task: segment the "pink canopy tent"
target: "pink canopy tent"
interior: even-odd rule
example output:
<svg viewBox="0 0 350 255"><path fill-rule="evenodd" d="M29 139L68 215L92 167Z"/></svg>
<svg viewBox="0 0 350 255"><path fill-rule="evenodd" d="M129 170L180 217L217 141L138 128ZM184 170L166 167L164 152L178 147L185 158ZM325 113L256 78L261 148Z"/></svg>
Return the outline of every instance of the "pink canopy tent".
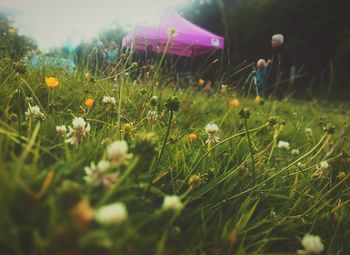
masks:
<svg viewBox="0 0 350 255"><path fill-rule="evenodd" d="M170 39L167 53L174 55L191 57L211 52L220 49L224 48L224 38L208 31L190 22L184 18L176 11L171 11L161 19L159 23L151 25L142 25L135 28L124 37L122 41L122 47L146 51L160 52L161 54L165 50L169 37L168 32L169 28L175 28L176 32L175 36Z"/></svg>

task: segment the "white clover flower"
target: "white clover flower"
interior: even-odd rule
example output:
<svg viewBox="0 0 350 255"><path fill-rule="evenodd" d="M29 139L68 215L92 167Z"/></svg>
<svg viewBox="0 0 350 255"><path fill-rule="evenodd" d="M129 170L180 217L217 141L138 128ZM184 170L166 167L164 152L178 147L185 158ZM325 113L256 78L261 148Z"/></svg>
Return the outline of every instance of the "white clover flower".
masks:
<svg viewBox="0 0 350 255"><path fill-rule="evenodd" d="M88 72L84 74L85 79L89 81L91 77L90 72L89 74Z"/></svg>
<svg viewBox="0 0 350 255"><path fill-rule="evenodd" d="M26 110L25 115L29 118L41 119L45 119L45 117L44 112L43 114L38 106L33 106L29 105L27 111Z"/></svg>
<svg viewBox="0 0 350 255"><path fill-rule="evenodd" d="M85 121L82 117L75 117L72 122L74 130L75 129L83 129L87 131L88 133L90 130L90 125L87 123Z"/></svg>
<svg viewBox="0 0 350 255"><path fill-rule="evenodd" d="M316 235L316 236L308 234L306 234L303 238L301 242L301 243L304 248L304 250L298 250L297 253L300 254L319 254L324 250L324 246L319 236Z"/></svg>
<svg viewBox="0 0 350 255"><path fill-rule="evenodd" d="M180 199L177 195L168 195L164 197L162 208L164 210L176 210L174 211L180 210L183 206L183 204Z"/></svg>
<svg viewBox="0 0 350 255"><path fill-rule="evenodd" d="M278 144L277 148L278 147L280 149L284 149L289 150L290 148L290 144L287 142L283 141L279 141Z"/></svg>
<svg viewBox="0 0 350 255"><path fill-rule="evenodd" d="M115 97L108 96L104 96L102 100L103 103L108 104L114 104L112 105L116 104L116 100Z"/></svg>
<svg viewBox="0 0 350 255"><path fill-rule="evenodd" d="M56 131L59 136L65 136L65 135L67 131L67 129L65 125L60 125L62 126L56 126Z"/></svg>
<svg viewBox="0 0 350 255"><path fill-rule="evenodd" d="M118 177L119 176L115 173L110 173L106 172L111 166L110 162L106 160L101 160L97 165L93 162L91 162L90 167L85 167L84 170L86 175L84 178L85 181L93 186L97 186L102 185L106 188L108 188L113 184L115 183Z"/></svg>
<svg viewBox="0 0 350 255"><path fill-rule="evenodd" d="M104 206L97 210L95 217L98 222L104 225L117 224L119 224L125 221L128 217L128 213L126 207L123 203L115 203L105 206Z"/></svg>
<svg viewBox="0 0 350 255"><path fill-rule="evenodd" d="M206 125L205 130L208 134L216 134L219 130L218 126L216 124L212 123Z"/></svg>
<svg viewBox="0 0 350 255"><path fill-rule="evenodd" d="M329 168L329 165L327 161L321 161L319 165L316 166L316 170L312 176L313 177L317 178L318 179L322 179L327 178L327 174L325 170Z"/></svg>
<svg viewBox="0 0 350 255"><path fill-rule="evenodd" d="M149 123L154 124L156 121L158 117L158 113L155 111L148 111L147 116L148 117L146 117Z"/></svg>
<svg viewBox="0 0 350 255"><path fill-rule="evenodd" d="M227 93L228 85L224 84L222 84L221 87L220 92L224 94Z"/></svg>
<svg viewBox="0 0 350 255"><path fill-rule="evenodd" d="M110 142L112 141L108 138L105 138L101 140L101 145L104 145L112 143Z"/></svg>
<svg viewBox="0 0 350 255"><path fill-rule="evenodd" d="M124 141L115 141L107 147L107 152L108 160L109 158L112 162L113 166L117 166L123 163L123 161L130 159L133 155L132 154L128 154L128 146L126 142Z"/></svg>
<svg viewBox="0 0 350 255"><path fill-rule="evenodd" d="M32 97L25 97L25 101L30 104L34 103L34 101Z"/></svg>
<svg viewBox="0 0 350 255"><path fill-rule="evenodd" d="M300 154L300 153L299 149L292 149L291 151L291 155L294 156L296 156Z"/></svg>
<svg viewBox="0 0 350 255"><path fill-rule="evenodd" d="M217 125L213 123L206 124L205 131L208 135L208 140L207 138L206 143L214 144L218 142L219 142L219 136L218 138L217 134L219 130L219 129Z"/></svg>
<svg viewBox="0 0 350 255"><path fill-rule="evenodd" d="M297 166L300 168L303 168L305 165L303 163L299 162L298 162Z"/></svg>
<svg viewBox="0 0 350 255"><path fill-rule="evenodd" d="M311 128L305 128L304 132L308 135L312 136L313 134L313 132Z"/></svg>
<svg viewBox="0 0 350 255"><path fill-rule="evenodd" d="M327 161L324 161L320 162L320 168L323 169L328 169L329 167L329 165Z"/></svg>
<svg viewBox="0 0 350 255"><path fill-rule="evenodd" d="M66 140L66 144L67 143L78 145L80 144L84 136L85 137L90 131L90 124L86 122L85 121L83 118L79 117L75 117L72 122L73 127L69 126L69 130L68 137L70 137Z"/></svg>
<svg viewBox="0 0 350 255"><path fill-rule="evenodd" d="M107 170L110 166L110 162L106 160L101 160L98 164L97 166L99 170L101 170L103 172Z"/></svg>

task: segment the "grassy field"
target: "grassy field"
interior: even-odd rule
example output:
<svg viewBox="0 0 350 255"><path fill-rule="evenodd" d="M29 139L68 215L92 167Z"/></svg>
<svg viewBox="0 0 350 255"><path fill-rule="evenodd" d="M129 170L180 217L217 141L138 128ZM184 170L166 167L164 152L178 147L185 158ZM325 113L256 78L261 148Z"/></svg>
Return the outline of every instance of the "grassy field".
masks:
<svg viewBox="0 0 350 255"><path fill-rule="evenodd" d="M323 254L348 254L350 247L350 192L349 123L350 107L348 103L287 100L281 101L268 100L257 102L251 97L243 97L233 91L213 91L210 96L192 89L199 84L190 84L187 90L174 90L151 78L142 77L141 81L134 82L132 75L136 65L121 73L116 80L94 78L82 72L71 74L58 70L30 70L24 74L18 73L19 69L3 59L0 65L0 250L1 255L14 254L190 254L288 254L310 254L314 251ZM324 249L311 248L301 241L306 234L319 236Z"/></svg>

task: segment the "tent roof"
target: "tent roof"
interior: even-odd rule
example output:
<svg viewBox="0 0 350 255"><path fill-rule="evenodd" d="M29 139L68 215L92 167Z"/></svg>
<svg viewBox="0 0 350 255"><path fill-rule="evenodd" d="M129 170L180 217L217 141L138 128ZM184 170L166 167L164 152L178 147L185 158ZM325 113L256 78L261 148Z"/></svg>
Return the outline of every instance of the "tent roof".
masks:
<svg viewBox="0 0 350 255"><path fill-rule="evenodd" d="M154 24L151 24L138 26L126 35L123 39L122 47L133 48L140 50L147 50L157 52L163 52L165 49L169 38L168 33L168 28L175 28L176 34L171 40L168 49L169 54L184 56L193 56L207 53L224 48L224 38L208 31L190 22L184 18L176 11L171 11L158 22Z"/></svg>

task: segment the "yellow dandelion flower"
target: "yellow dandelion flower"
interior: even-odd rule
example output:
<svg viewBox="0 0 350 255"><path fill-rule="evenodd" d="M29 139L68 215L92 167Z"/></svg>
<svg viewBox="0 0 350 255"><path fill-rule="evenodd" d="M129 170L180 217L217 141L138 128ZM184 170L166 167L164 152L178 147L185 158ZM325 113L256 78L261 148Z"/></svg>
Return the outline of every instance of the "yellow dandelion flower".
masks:
<svg viewBox="0 0 350 255"><path fill-rule="evenodd" d="M94 102L94 100L90 98L88 98L87 100L86 98L85 105L88 106L90 108L93 106Z"/></svg>
<svg viewBox="0 0 350 255"><path fill-rule="evenodd" d="M94 210L92 209L88 201L84 200L80 200L70 211L71 218L73 222L73 223L77 229L82 230L86 229L90 224L93 221L95 214Z"/></svg>
<svg viewBox="0 0 350 255"><path fill-rule="evenodd" d="M188 181L188 185L189 185L191 189L193 189L197 187L203 183L204 181L202 176L197 174L193 174L195 175L191 175Z"/></svg>
<svg viewBox="0 0 350 255"><path fill-rule="evenodd" d="M45 81L46 85L49 89L52 89L56 87L57 85L58 87L59 82L57 78L53 77L45 77Z"/></svg>
<svg viewBox="0 0 350 255"><path fill-rule="evenodd" d="M233 98L229 103L230 106L233 107L238 107L240 104L239 100L235 98Z"/></svg>
<svg viewBox="0 0 350 255"><path fill-rule="evenodd" d="M126 131L124 132L129 132L129 133L133 131L134 128L132 123L127 123L123 125L122 130Z"/></svg>
<svg viewBox="0 0 350 255"><path fill-rule="evenodd" d="M256 103L260 103L261 99L261 97L259 95L255 97L255 101Z"/></svg>
<svg viewBox="0 0 350 255"><path fill-rule="evenodd" d="M205 84L205 80L201 79L198 80L200 81L198 81L200 85L204 85Z"/></svg>
<svg viewBox="0 0 350 255"><path fill-rule="evenodd" d="M188 137L189 141L192 141L197 139L197 135L195 133L191 133Z"/></svg>
<svg viewBox="0 0 350 255"><path fill-rule="evenodd" d="M12 27L8 28L8 33L11 34L15 34L16 32L17 31L13 28Z"/></svg>
<svg viewBox="0 0 350 255"><path fill-rule="evenodd" d="M337 178L342 179L346 176L346 173L343 171L339 172L339 174L337 176Z"/></svg>

